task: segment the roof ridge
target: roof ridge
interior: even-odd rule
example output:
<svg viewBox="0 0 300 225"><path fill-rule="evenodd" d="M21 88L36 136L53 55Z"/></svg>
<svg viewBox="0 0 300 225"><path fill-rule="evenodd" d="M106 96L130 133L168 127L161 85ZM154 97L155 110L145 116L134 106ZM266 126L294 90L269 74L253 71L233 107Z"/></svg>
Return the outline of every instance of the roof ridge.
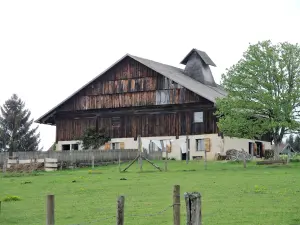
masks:
<svg viewBox="0 0 300 225"><path fill-rule="evenodd" d="M159 63L159 64L175 68L181 70L182 71L184 70L178 67L163 63L157 61L142 57L133 55L132 54L128 54L128 56L133 57L140 58L141 59L150 61L155 63Z"/></svg>

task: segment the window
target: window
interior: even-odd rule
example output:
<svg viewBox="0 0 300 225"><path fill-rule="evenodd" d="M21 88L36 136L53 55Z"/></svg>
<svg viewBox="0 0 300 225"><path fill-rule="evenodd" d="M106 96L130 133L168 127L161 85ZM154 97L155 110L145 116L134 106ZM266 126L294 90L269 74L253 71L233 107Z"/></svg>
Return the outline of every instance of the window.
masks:
<svg viewBox="0 0 300 225"><path fill-rule="evenodd" d="M195 123L199 123L203 122L203 112L194 112L194 121Z"/></svg>
<svg viewBox="0 0 300 225"><path fill-rule="evenodd" d="M196 142L196 148L197 146L196 151L205 151L205 139L197 139Z"/></svg>
<svg viewBox="0 0 300 225"><path fill-rule="evenodd" d="M170 95L168 90L160 90L156 91L156 103L157 105L168 104L170 103Z"/></svg>
<svg viewBox="0 0 300 225"><path fill-rule="evenodd" d="M111 143L111 149L120 149L120 143L116 142L115 143Z"/></svg>
<svg viewBox="0 0 300 225"><path fill-rule="evenodd" d="M62 148L63 151L70 150L70 144L64 144L63 143Z"/></svg>
<svg viewBox="0 0 300 225"><path fill-rule="evenodd" d="M72 144L72 150L79 150L78 144Z"/></svg>

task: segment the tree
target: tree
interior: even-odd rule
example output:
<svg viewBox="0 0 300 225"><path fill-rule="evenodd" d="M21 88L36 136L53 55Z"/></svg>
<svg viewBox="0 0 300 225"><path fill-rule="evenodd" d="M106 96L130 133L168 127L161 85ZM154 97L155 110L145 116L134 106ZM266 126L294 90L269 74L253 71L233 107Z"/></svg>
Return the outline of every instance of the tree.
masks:
<svg viewBox="0 0 300 225"><path fill-rule="evenodd" d="M31 128L33 123L33 119L30 119L31 113L28 109L25 109L25 103L14 93L11 98L6 101L0 109L1 110L0 121L0 147L1 151L8 151L10 156L12 156L12 153L18 151L38 151L39 147L40 139L39 140L40 134L36 132L39 127Z"/></svg>
<svg viewBox="0 0 300 225"><path fill-rule="evenodd" d="M84 133L81 138L83 149L97 149L103 145L108 141L110 140L110 137L107 136L105 130L106 129L101 129L97 130L97 128L93 127L86 129Z"/></svg>
<svg viewBox="0 0 300 225"><path fill-rule="evenodd" d="M279 157L279 146L285 134L300 130L299 116L300 96L300 48L298 44L291 44L286 42L272 45L271 41L263 41L250 45L240 60L222 75L222 84L228 93L226 97L221 99L217 99L217 109L216 114L219 118L218 124L221 131L228 135L234 135L242 138L259 137L265 133L269 133L271 137L271 141L275 144L275 156ZM256 117L258 120L250 119Z"/></svg>

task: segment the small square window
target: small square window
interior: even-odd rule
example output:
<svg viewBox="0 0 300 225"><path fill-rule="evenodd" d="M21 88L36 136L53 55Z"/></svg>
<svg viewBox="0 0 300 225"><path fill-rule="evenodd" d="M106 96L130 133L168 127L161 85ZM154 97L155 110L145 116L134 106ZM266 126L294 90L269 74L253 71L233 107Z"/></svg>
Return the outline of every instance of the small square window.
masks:
<svg viewBox="0 0 300 225"><path fill-rule="evenodd" d="M78 150L79 148L78 144L72 144L72 150Z"/></svg>
<svg viewBox="0 0 300 225"><path fill-rule="evenodd" d="M199 123L203 122L203 112L194 112L194 121L195 123Z"/></svg>
<svg viewBox="0 0 300 225"><path fill-rule="evenodd" d="M196 151L205 151L205 140L203 139L197 139L196 142L196 147L197 145Z"/></svg>

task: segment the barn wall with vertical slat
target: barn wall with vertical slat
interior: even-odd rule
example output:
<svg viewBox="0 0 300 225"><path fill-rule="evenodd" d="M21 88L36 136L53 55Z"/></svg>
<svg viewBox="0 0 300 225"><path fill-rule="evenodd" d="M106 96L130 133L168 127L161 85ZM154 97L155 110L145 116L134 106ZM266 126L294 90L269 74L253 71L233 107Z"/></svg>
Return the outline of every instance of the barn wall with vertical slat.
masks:
<svg viewBox="0 0 300 225"><path fill-rule="evenodd" d="M214 104L206 99L194 93L147 67L129 57L127 57L120 62L80 91L77 94L56 110L55 121L57 132L57 141L76 140L80 138L85 130L90 127L104 128L111 138L117 138L136 137L140 135L144 137L157 136L174 136L210 133L217 133L216 121L213 115ZM204 121L201 123L194 123L193 111L204 111Z"/></svg>
<svg viewBox="0 0 300 225"><path fill-rule="evenodd" d="M209 104L209 101L192 92L178 84L134 60L130 58L126 58L116 66L112 68L81 91L59 108L58 111L68 111L93 109L110 108L118 108L136 106L158 105L171 104L181 104L186 103L201 102L205 104Z"/></svg>
<svg viewBox="0 0 300 225"><path fill-rule="evenodd" d="M204 118L208 118L201 123L193 123L193 111L186 111L173 113L171 112L155 114L120 114L118 115L120 122L119 126L114 126L112 125L117 115L111 116L107 115L90 119L82 118L76 119L66 118L57 120L57 133L58 141L75 140L82 136L85 129L92 126L105 129L108 135L112 138L116 138L137 137L137 135L141 135L142 137L161 136L177 136L189 134L190 135L196 134L215 133L218 131L214 119L213 110L204 110Z"/></svg>

